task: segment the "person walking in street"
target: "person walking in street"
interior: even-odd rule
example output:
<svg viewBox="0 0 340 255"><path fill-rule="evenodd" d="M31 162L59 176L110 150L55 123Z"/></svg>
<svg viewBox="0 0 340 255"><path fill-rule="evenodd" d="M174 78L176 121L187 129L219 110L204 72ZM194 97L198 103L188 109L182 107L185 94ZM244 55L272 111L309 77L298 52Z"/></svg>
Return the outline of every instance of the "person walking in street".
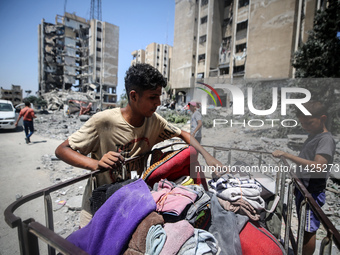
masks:
<svg viewBox="0 0 340 255"><path fill-rule="evenodd" d="M192 101L188 103L189 108L192 113L190 125L190 132L193 137L200 143L201 143L202 135L202 116L200 112L196 109L200 106L198 102Z"/></svg>
<svg viewBox="0 0 340 255"><path fill-rule="evenodd" d="M27 144L31 142L30 139L30 138L34 132L34 128L33 119L37 117L36 116L33 109L30 106L30 102L26 101L25 103L25 107L20 111L19 116L15 124L16 128L17 126L19 121L23 116L23 122L24 126L25 134L26 135L25 140Z"/></svg>

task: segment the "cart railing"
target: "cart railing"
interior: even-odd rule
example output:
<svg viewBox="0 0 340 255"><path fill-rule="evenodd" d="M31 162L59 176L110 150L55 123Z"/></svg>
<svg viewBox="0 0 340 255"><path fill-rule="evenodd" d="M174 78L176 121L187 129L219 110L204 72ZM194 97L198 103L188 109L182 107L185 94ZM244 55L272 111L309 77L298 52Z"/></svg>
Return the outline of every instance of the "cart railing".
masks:
<svg viewBox="0 0 340 255"><path fill-rule="evenodd" d="M297 244L292 244L294 250L296 254L302 254L303 240L304 233L306 222L306 213L307 205L311 208L318 218L325 229L327 234L323 239L321 243L319 254L331 254L332 243L334 243L340 251L340 235L338 231L311 195L298 177L292 172L290 172L291 181L288 182L288 200L286 210L286 216L284 217L287 226L285 234L285 240L289 241L288 240L289 233L291 224L290 223L292 212L293 191L295 186L300 191L304 198L303 202L301 204L299 225L298 229ZM286 159L282 158L283 162L287 163ZM286 242L285 246L289 246Z"/></svg>
<svg viewBox="0 0 340 255"><path fill-rule="evenodd" d="M287 172L278 172L276 176L276 183L281 185L276 185L276 194L279 194L281 203L283 210L282 214L285 225L285 230L284 235L282 238L283 245L287 255L289 251L289 244L291 244L294 254L298 255L302 254L304 230L306 225L306 210L307 204L317 216L328 234L323 239L320 246L319 254L331 254L332 243L334 243L340 251L340 236L339 232L328 218L300 180L293 172L285 173ZM264 151L248 150L235 148L231 148L218 146L201 145L206 148L211 148L213 151L213 155L216 159L217 152L220 151L228 152L227 164L231 166L233 152L244 152L258 154L258 166L262 165L263 155L267 155L271 156L271 152ZM301 207L299 218L301 219L299 223L297 237L295 238L291 227L291 223L293 204L293 193L294 187L299 189L304 198ZM289 168L289 164L285 158L281 157L280 162ZM285 194L288 194L286 203L284 203L284 198Z"/></svg>
<svg viewBox="0 0 340 255"><path fill-rule="evenodd" d="M66 187L95 176L100 173L105 172L105 170L97 170L89 173L54 185L40 190L25 196L12 203L5 209L4 214L6 223L12 228L17 228L20 252L21 255L36 255L40 254L38 242L38 238L47 243L48 255L55 255L57 250L63 254L76 255L83 254L87 254L87 253L55 233L54 231L53 208L52 204L51 193ZM44 197L45 222L46 226L43 225L31 218L24 220L14 214L15 210L21 206L31 201L40 197ZM150 151L138 156L126 160L125 163L133 163L133 161L144 161L144 170L146 170L148 158L152 151ZM157 149L165 150L169 148L172 150L179 146L187 145L185 143L180 142L157 147ZM121 169L123 176L126 169Z"/></svg>
<svg viewBox="0 0 340 255"><path fill-rule="evenodd" d="M68 186L92 177L104 171L97 170L79 177L74 178L27 195L9 205L6 209L4 213L6 223L12 228L17 228L20 250L21 255L40 255L38 242L38 238L46 243L48 248L48 254L52 255L56 254L56 250L63 254L78 255L87 253L60 236L54 232L53 213L51 193ZM307 203L316 214L327 231L327 235L323 240L321 245L320 254L330 254L332 242L340 249L340 234L297 177L291 172L288 179L285 172L277 174L276 182L277 194L280 194L280 202L284 209L283 216L285 224L285 235L283 238L283 245L287 253L289 248L289 240L295 253L300 255L302 251L303 235L303 231L305 227L305 222L301 220L297 240L296 242L292 232L291 225L293 193L293 186L296 186L301 192L305 199L302 205L300 217L304 218ZM45 217L45 226L31 218L24 220L14 214L15 210L24 204L39 197L44 197ZM204 147L213 149L213 156L216 157L216 151L229 151L228 160L230 165L233 151L240 151L258 154L259 166L261 165L263 155L271 155L271 153L264 151L248 150L215 146L210 146L202 145ZM127 160L126 163L136 160L144 160L144 166L146 169L149 153ZM172 149L177 145L183 145L183 143L173 143L156 149L165 149L169 147ZM281 157L281 161L276 163L288 165L285 159ZM285 194L289 194L286 205L283 200Z"/></svg>

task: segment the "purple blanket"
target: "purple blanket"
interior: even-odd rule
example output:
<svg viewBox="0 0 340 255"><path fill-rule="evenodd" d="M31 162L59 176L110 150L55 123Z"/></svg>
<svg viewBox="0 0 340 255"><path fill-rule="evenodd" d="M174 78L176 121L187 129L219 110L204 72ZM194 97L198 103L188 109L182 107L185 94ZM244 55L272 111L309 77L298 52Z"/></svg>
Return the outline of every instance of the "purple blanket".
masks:
<svg viewBox="0 0 340 255"><path fill-rule="evenodd" d="M141 179L140 179L121 188L112 195L100 208L96 213L88 225L83 228L76 231L66 239L85 251L92 255L97 254L103 255L108 254L122 254L127 248L127 246L132 235L139 224L146 216L156 209L156 204L145 182Z"/></svg>

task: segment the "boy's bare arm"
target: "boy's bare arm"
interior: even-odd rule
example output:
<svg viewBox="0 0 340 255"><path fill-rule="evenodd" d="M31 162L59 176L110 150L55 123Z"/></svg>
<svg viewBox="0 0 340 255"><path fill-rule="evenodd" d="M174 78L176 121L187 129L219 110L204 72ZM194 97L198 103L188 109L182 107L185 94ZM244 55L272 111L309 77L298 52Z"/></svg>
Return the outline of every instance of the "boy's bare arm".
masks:
<svg viewBox="0 0 340 255"><path fill-rule="evenodd" d="M282 156L292 161L298 165L304 168L307 167L319 170L323 169L325 164L328 164L329 160L330 159L328 155L323 155L317 154L314 159L315 160L307 160L291 154L283 151L277 150L272 153L273 156L278 158Z"/></svg>
<svg viewBox="0 0 340 255"><path fill-rule="evenodd" d="M201 153L204 158L206 162L209 166L216 166L214 167L221 166L222 168L223 164L208 153L193 136L191 136L188 132L181 130L181 133L179 137L187 143L191 145L200 153Z"/></svg>
<svg viewBox="0 0 340 255"><path fill-rule="evenodd" d="M89 157L85 156L74 150L70 146L68 140L66 140L58 146L55 152L56 156L60 159L69 164L73 166L90 170L94 171L100 169L114 169L117 165L121 164L125 160L123 156L119 153L111 151L107 153L99 160L93 159Z"/></svg>

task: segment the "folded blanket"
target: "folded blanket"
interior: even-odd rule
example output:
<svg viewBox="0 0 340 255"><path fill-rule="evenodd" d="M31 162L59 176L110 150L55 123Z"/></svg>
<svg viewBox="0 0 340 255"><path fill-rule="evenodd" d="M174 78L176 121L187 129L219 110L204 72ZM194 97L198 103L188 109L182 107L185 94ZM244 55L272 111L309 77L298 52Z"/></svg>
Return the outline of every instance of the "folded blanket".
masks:
<svg viewBox="0 0 340 255"><path fill-rule="evenodd" d="M176 184L167 180L161 179L163 180L159 181L157 191L152 191L152 195L157 205L156 211L165 213L169 213L178 216L182 213L186 206L195 202L197 195L194 191L184 186L180 185L176 186Z"/></svg>
<svg viewBox="0 0 340 255"><path fill-rule="evenodd" d="M218 180L213 179L209 181L209 183L210 187L218 192L218 191L230 188L237 187L248 188L252 188L257 190L262 191L262 187L261 184L254 179L250 179L247 177L234 177L231 175L223 175L223 176L217 179Z"/></svg>
<svg viewBox="0 0 340 255"><path fill-rule="evenodd" d="M259 212L265 209L265 203L261 196L260 195L260 191L256 189L251 188L247 188L235 187L234 188L230 188L222 190L216 192L216 195L224 200L231 201L235 201L241 198L245 200L254 208Z"/></svg>
<svg viewBox="0 0 340 255"><path fill-rule="evenodd" d="M125 251L124 255L135 255L139 254L141 255L145 253L146 249L146 241L145 241L147 237L149 229L151 228L151 226L159 224L163 225L164 224L164 220L162 216L155 212L151 212L138 226L134 233L133 234L131 239L128 245L128 249Z"/></svg>
<svg viewBox="0 0 340 255"><path fill-rule="evenodd" d="M219 251L220 253L220 249L217 244L217 241L214 236L210 233L204 230L195 228L194 231L194 236L193 236L187 240L187 241L181 248L177 255L181 255L204 254L208 254L213 255L218 254Z"/></svg>
<svg viewBox="0 0 340 255"><path fill-rule="evenodd" d="M239 214L248 216L251 220L256 221L260 220L260 216L257 212L246 200L242 199L242 198L232 202L218 198L218 200L223 208L226 210L236 213L240 213Z"/></svg>
<svg viewBox="0 0 340 255"><path fill-rule="evenodd" d="M146 250L145 255L159 255L164 246L165 242L167 237L166 236L165 230L163 229L162 225L158 224L158 225L151 226L148 232L146 239Z"/></svg>
<svg viewBox="0 0 340 255"><path fill-rule="evenodd" d="M141 179L140 179L121 188L112 195L100 208L96 213L88 225L83 228L76 231L70 235L67 239L68 240L88 253L92 255L99 254L101 255L108 254L112 255L117 254L122 254L127 248L130 239L137 227L144 218L156 209L156 205L145 182Z"/></svg>
<svg viewBox="0 0 340 255"><path fill-rule="evenodd" d="M194 229L192 225L187 221L186 220L182 220L174 223L165 223L164 228L167 238L163 248L160 254L161 255L168 255L177 254L180 249L185 242L191 237L194 235Z"/></svg>

